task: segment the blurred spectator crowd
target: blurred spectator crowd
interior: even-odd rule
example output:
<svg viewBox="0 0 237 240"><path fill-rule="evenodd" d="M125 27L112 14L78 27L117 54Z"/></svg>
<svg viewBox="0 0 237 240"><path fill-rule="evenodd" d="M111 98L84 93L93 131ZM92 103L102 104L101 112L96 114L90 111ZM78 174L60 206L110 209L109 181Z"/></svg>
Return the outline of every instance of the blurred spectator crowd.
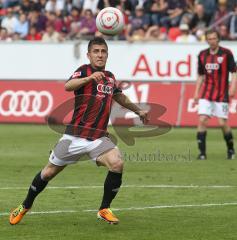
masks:
<svg viewBox="0 0 237 240"><path fill-rule="evenodd" d="M94 36L101 36L102 34L97 31L95 20L96 15L102 8L111 6L120 9L124 14L126 26L123 32L117 36L104 36L105 38L110 39L134 41L165 41L188 42L205 41L205 31L209 28L214 28L219 30L221 40L237 40L237 0L154 0L0 0L0 41L6 41L8 42L22 40L28 41L59 42L70 41L82 39L90 39Z"/></svg>

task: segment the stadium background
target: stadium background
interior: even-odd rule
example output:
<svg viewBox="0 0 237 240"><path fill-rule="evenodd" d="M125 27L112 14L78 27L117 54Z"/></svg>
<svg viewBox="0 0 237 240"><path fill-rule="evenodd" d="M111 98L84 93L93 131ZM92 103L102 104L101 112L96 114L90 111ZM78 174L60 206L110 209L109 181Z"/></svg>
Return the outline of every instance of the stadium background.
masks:
<svg viewBox="0 0 237 240"><path fill-rule="evenodd" d="M214 27L221 33L222 45L231 49L236 58L237 47L235 31L236 25L234 7L236 1L213 0L197 1L166 1L185 5L181 10L176 21L168 23L158 20L159 12L146 5L143 10L152 20L147 27L147 21L132 21L143 3L157 3L162 1L139 1L133 0L119 1L75 1L46 0L35 1L25 0L19 1L5 0L0 3L1 28L0 39L0 165L0 218L1 232L0 239L8 240L47 239L53 240L80 239L121 239L212 240L236 239L237 231L236 219L237 201L237 189L236 184L237 168L236 161L227 161L225 147L220 130L213 128L208 131L208 161L196 161L198 152L195 138L197 119L196 109L192 99L196 76L196 64L198 51L207 46L203 35L207 28ZM96 222L96 214L101 195L105 173L104 168L97 168L88 161L83 161L67 169L54 179L36 201L32 210L17 227L9 226L8 219L10 210L18 205L25 196L30 182L35 175L47 162L49 150L53 148L60 135L49 129L45 123L45 118L51 110L73 95L64 91L64 83L77 67L85 61L87 40L100 33L95 31L84 35L79 28L83 15L83 8L90 2L94 6L98 4L119 4L126 14L127 24L131 21L134 25L133 30L113 39L109 38L109 58L107 68L112 71L120 82L125 81L130 83L124 91L135 102L148 102L164 105L167 110L160 119L180 127L172 128L170 132L161 136L136 139L135 144L130 147L118 137L118 145L124 155L125 169L122 189L111 207L122 223L115 227ZM3 21L7 14L13 24L25 12L28 24L23 23L15 29L12 25L4 26ZM236 97L230 104L230 126L237 126ZM202 15L203 10L207 17L191 22L192 18ZM182 35L181 42L175 42L178 35ZM110 127L109 131L116 136L115 130ZM216 126L216 121L212 120L209 125ZM69 20L70 25L64 25L64 20ZM51 8L56 1L58 8ZM96 14L97 9L92 8L92 13ZM232 133L237 134L235 127ZM129 133L126 138L131 138Z"/></svg>
<svg viewBox="0 0 237 240"><path fill-rule="evenodd" d="M131 84L124 92L135 102L150 102L163 105L167 110L161 118L174 126L197 126L197 106L194 106L192 97L196 78L198 52L205 47L205 30L212 28L218 29L223 46L230 47L236 58L237 20L237 14L236 1L216 0L201 1L185 0L176 1L170 0L73 0L69 1L61 0L36 1L26 0L0 0L0 49L1 55L0 64L1 68L0 75L0 122L25 122L44 123L46 118L51 111L69 96L63 89L63 83L73 72L80 65L88 61L86 57L86 41L95 36L101 36L95 25L95 17L99 10L108 6L117 7L123 11L125 20L125 30L118 36L110 37L104 36L109 42L109 58L107 66L115 75L120 82L127 81ZM236 108L237 100L233 99L230 105L230 122L233 127L237 125ZM211 120L210 125L217 126L216 120Z"/></svg>
<svg viewBox="0 0 237 240"><path fill-rule="evenodd" d="M194 92L197 64L197 56L199 51L207 46L202 43L157 43L152 42L140 43L131 43L115 41L109 41L109 58L107 68L113 72L119 82L129 82L124 91L134 102L141 103L151 103L163 105L167 110L161 118L174 126L195 126L197 123L197 106L194 105L192 97ZM76 69L80 65L88 62L86 57L87 45L86 41L74 43L48 44L50 43L0 43L0 50L1 54L0 65L3 66L0 73L1 84L0 88L1 92L0 97L0 122L14 122L45 123L45 118L49 115L52 110L72 96L73 95L64 91L64 83ZM230 124L237 127L237 117L236 112L237 100L235 97L230 104ZM223 42L223 45L229 48L235 53L237 52L237 45L232 42ZM210 126L217 126L217 121L214 119L210 121ZM113 117L114 121L117 117Z"/></svg>

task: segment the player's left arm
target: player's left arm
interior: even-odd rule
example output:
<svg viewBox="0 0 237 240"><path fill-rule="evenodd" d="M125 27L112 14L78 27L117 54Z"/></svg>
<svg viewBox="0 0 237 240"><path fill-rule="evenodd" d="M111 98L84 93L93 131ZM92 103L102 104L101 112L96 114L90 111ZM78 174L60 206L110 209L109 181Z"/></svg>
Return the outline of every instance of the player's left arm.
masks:
<svg viewBox="0 0 237 240"><path fill-rule="evenodd" d="M140 109L136 104L132 103L128 97L122 93L117 93L113 95L113 99L122 106L130 110L139 116L141 121L145 124L148 123L149 119L148 115L148 111Z"/></svg>
<svg viewBox="0 0 237 240"><path fill-rule="evenodd" d="M237 68L236 63L234 59L234 57L231 51L230 51L228 55L228 69L230 73L231 71L231 82L229 90L229 97L232 98L235 96L237 88Z"/></svg>
<svg viewBox="0 0 237 240"><path fill-rule="evenodd" d="M229 90L229 97L232 98L235 96L237 88L237 72L233 72L232 74L231 72L231 84Z"/></svg>

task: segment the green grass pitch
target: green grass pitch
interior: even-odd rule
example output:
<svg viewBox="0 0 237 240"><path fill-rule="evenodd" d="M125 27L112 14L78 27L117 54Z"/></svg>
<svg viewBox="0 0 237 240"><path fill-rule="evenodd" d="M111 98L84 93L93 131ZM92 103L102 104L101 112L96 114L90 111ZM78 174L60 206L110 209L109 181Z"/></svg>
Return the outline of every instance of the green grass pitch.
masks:
<svg viewBox="0 0 237 240"><path fill-rule="evenodd" d="M208 161L196 161L197 151L195 138L196 134L196 129L173 129L168 133L162 136L142 139L137 139L135 146L126 146L120 139L118 144L126 159L123 186L111 207L120 220L120 224L115 226L96 220L96 210L101 202L102 187L106 173L105 169L96 167L94 163L86 161L67 167L62 173L49 183L48 187L36 200L31 214L27 214L21 223L12 227L8 222L8 212L19 204L24 198L28 187L36 173L47 163L49 150L53 147L60 135L54 132L46 126L2 124L0 130L0 240L36 240L40 239L59 240L85 239L92 240L100 239L147 240L225 240L237 239L237 160L226 160L226 149L220 129L209 129L207 139ZM233 130L234 134L237 138L237 130ZM67 188L72 185L76 188Z"/></svg>

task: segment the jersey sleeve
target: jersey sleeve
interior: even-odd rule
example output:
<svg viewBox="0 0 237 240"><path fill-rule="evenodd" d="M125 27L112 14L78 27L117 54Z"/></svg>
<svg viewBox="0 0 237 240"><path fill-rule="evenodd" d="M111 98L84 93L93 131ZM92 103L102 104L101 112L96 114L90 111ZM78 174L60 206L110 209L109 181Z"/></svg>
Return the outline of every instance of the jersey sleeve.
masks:
<svg viewBox="0 0 237 240"><path fill-rule="evenodd" d="M231 51L229 51L228 56L228 71L234 73L232 72L236 72L237 69L235 59L234 61L234 57Z"/></svg>
<svg viewBox="0 0 237 240"><path fill-rule="evenodd" d="M112 77L114 81L113 91L113 95L120 94L118 93L122 93L122 91L121 87L119 87L118 83L117 83L114 75L112 73Z"/></svg>
<svg viewBox="0 0 237 240"><path fill-rule="evenodd" d="M118 86L116 82L113 88L113 95L115 95L121 93L122 93L122 89L119 87Z"/></svg>
<svg viewBox="0 0 237 240"><path fill-rule="evenodd" d="M84 65L82 66L81 66L75 71L74 72L67 81L74 79L81 78L82 78L86 77L85 72L85 65Z"/></svg>
<svg viewBox="0 0 237 240"><path fill-rule="evenodd" d="M204 75L205 73L204 65L202 64L201 57L201 52L198 57L198 74L200 75Z"/></svg>

